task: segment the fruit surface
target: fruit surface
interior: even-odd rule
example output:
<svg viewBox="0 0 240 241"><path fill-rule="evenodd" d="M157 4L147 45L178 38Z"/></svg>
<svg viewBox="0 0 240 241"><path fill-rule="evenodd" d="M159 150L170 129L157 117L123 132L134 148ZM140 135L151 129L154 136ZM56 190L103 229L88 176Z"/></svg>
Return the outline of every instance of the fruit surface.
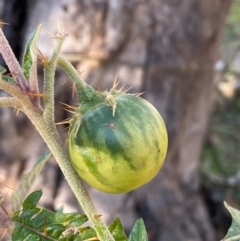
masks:
<svg viewBox="0 0 240 241"><path fill-rule="evenodd" d="M145 184L156 176L163 164L166 155L168 140L166 128L164 123L158 111L147 101L139 97L128 94L122 94L114 98L115 108L113 112L113 106L108 104L108 102L97 105L78 119L71 128L69 139L69 154L73 166L81 178L87 182L90 186L107 193L123 193L128 192Z"/></svg>

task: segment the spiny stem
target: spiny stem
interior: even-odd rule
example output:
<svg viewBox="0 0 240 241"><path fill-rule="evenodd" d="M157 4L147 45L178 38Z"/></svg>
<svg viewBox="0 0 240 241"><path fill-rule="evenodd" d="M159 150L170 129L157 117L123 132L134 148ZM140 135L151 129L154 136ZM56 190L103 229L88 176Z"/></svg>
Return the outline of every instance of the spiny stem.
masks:
<svg viewBox="0 0 240 241"><path fill-rule="evenodd" d="M39 117L35 119L36 114L27 112L28 116L44 139L53 155L58 163L64 175L72 190L92 224L96 231L101 241L114 241L114 239L104 222L99 218L96 219L95 216L98 213L87 192L80 178L72 166L69 159L67 151L66 151L57 131L54 121L54 75L56 67L56 63L58 62L58 57L65 35L61 35L57 40L57 44L53 53L53 55L50 61L46 63L44 80L45 82L45 108L43 116ZM80 76L70 63L66 65L70 69L69 73L73 76ZM79 85L82 84L85 88L85 84L81 79L81 82L79 81Z"/></svg>
<svg viewBox="0 0 240 241"><path fill-rule="evenodd" d="M69 76L71 79L75 84L77 89L79 101L82 104L86 103L84 102L89 102L93 99L97 92L90 86L85 83L84 81L80 76L78 72L72 65L69 61L61 57L59 57L57 62L59 66L61 66Z"/></svg>
<svg viewBox="0 0 240 241"><path fill-rule="evenodd" d="M43 138L48 145L49 148L59 165L66 179L72 190L92 224L96 231L100 240L103 241L115 241L107 227L104 223L100 218L95 218L95 215L98 213L91 200L80 178L72 166L69 159L68 154L64 147L54 124L55 123L46 122L42 116L38 116L32 111L25 110L28 116Z"/></svg>
<svg viewBox="0 0 240 241"><path fill-rule="evenodd" d="M55 78L54 80L56 67L58 57L64 40L67 35L66 35L64 31L62 34L60 33L57 38L57 43L51 58L50 61L46 62L44 70L44 92L45 96L44 101L45 105L44 110L44 118L47 120L54 122L54 86Z"/></svg>
<svg viewBox="0 0 240 241"><path fill-rule="evenodd" d="M0 107L12 107L17 109L21 109L22 107L22 106L18 100L17 100L13 97L1 97L0 100Z"/></svg>
<svg viewBox="0 0 240 241"><path fill-rule="evenodd" d="M29 86L22 72L21 67L16 58L6 38L5 37L3 32L1 28L0 29L0 51L9 68L10 72L14 73L16 81L18 82L21 87L21 89L25 92L29 91Z"/></svg>
<svg viewBox="0 0 240 241"><path fill-rule="evenodd" d="M28 108L35 108L32 104L28 96L25 95L19 87L15 85L2 80L1 81L1 77L0 80L0 89L4 90L15 98L22 106L23 109L23 107ZM40 111L39 109L38 111Z"/></svg>

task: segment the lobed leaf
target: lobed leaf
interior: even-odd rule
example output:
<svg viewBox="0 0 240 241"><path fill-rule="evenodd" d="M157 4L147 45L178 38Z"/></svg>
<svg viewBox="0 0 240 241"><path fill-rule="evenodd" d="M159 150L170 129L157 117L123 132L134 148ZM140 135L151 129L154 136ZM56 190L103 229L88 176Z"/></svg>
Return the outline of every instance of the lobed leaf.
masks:
<svg viewBox="0 0 240 241"><path fill-rule="evenodd" d="M23 200L24 200L29 192L32 185L34 181L37 177L42 169L47 160L50 158L51 154L52 153L48 150L47 152L40 157L38 161L32 169L32 170L24 175L17 190L13 193L12 198L12 208L14 212L20 209L22 205ZM32 204L35 205L36 205L38 201L39 200L34 200L36 201Z"/></svg>
<svg viewBox="0 0 240 241"><path fill-rule="evenodd" d="M223 240L224 241L239 241L240 239L240 211L230 206L225 202L224 203L225 207L227 208L230 213L232 217L232 223L227 233L227 234Z"/></svg>
<svg viewBox="0 0 240 241"><path fill-rule="evenodd" d="M144 223L142 219L138 219L134 225L134 226L129 236L129 241L148 241L148 237Z"/></svg>
<svg viewBox="0 0 240 241"><path fill-rule="evenodd" d="M29 195L23 202L22 210L19 210L14 213L12 219L16 223L12 235L12 241L29 240L45 240L43 241L54 240L68 241L75 240L84 240L84 239L75 239L75 234L79 232L76 225L80 224L81 225L87 221L87 216L76 213L63 214L55 213L51 211L41 207L36 206L42 195L42 190L37 190ZM82 236L78 235L79 238ZM97 235L94 233L95 237Z"/></svg>
<svg viewBox="0 0 240 241"><path fill-rule="evenodd" d="M15 226L12 235L12 241L16 241L25 240L29 241L33 240L56 241L56 240L63 241L99 241L96 233L94 229L86 226L85 227L81 226L88 221L87 216L82 214L76 213L66 213L68 214L54 212L38 206L37 205L42 195L42 190L37 190L29 195L24 201L22 205L22 209L17 211L13 214L12 219L15 223ZM128 240L124 231L123 226L119 218L118 218L108 227L113 236L116 241L126 241Z"/></svg>

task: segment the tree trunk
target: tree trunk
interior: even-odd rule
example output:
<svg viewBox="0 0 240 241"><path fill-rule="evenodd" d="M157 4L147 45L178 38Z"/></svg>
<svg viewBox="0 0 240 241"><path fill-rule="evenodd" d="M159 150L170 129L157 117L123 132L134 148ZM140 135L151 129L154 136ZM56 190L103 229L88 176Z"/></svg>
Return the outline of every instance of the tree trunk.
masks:
<svg viewBox="0 0 240 241"><path fill-rule="evenodd" d="M36 0L29 2L29 17L26 32L26 38L34 28L34 23L42 23L44 28L54 33L57 31L57 18L70 35L63 46L63 55L75 64L80 71L85 71L82 75L86 81L104 89L109 87L113 82L117 73L121 85L132 86L131 92L144 92L143 97L150 101L160 112L165 120L169 135L169 148L167 158L163 168L156 178L148 184L132 192L122 195L108 195L89 188L91 195L104 218L109 222L117 216L121 217L128 232L138 217L143 217L151 241L215 241L216 237L203 202L199 192L199 164L202 145L212 104L212 94L214 90L214 65L218 59L219 44L226 16L231 0L184 0L180 1L172 0L127 1L103 0L98 1L78 0ZM74 209L76 202L63 178L55 171L56 179L48 178L50 189L54 187L54 191L45 202L53 208L65 205L65 211ZM52 50L54 43L47 34L43 34L39 49L47 56ZM57 99L69 101L70 91L66 92L66 88L57 87ZM64 119L64 112L59 110L57 119ZM40 141L35 146L42 150L42 145ZM26 144L33 141L32 137L25 140ZM64 80L65 76L61 75L57 81ZM60 91L65 91L64 98ZM53 163L54 168L58 170Z"/></svg>

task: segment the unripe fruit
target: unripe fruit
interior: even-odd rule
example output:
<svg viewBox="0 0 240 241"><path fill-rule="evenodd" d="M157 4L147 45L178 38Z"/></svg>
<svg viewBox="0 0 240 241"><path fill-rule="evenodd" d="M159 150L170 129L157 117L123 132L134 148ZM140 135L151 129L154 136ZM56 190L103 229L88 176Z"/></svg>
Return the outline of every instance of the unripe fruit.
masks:
<svg viewBox="0 0 240 241"><path fill-rule="evenodd" d="M108 95L103 103L98 104L75 120L71 126L69 138L69 155L73 166L81 178L87 182L90 186L107 193L125 193L137 188L145 184L154 178L162 166L166 155L168 140L166 128L164 123L159 113L150 103L143 99L134 95L122 93L115 96Z"/></svg>

